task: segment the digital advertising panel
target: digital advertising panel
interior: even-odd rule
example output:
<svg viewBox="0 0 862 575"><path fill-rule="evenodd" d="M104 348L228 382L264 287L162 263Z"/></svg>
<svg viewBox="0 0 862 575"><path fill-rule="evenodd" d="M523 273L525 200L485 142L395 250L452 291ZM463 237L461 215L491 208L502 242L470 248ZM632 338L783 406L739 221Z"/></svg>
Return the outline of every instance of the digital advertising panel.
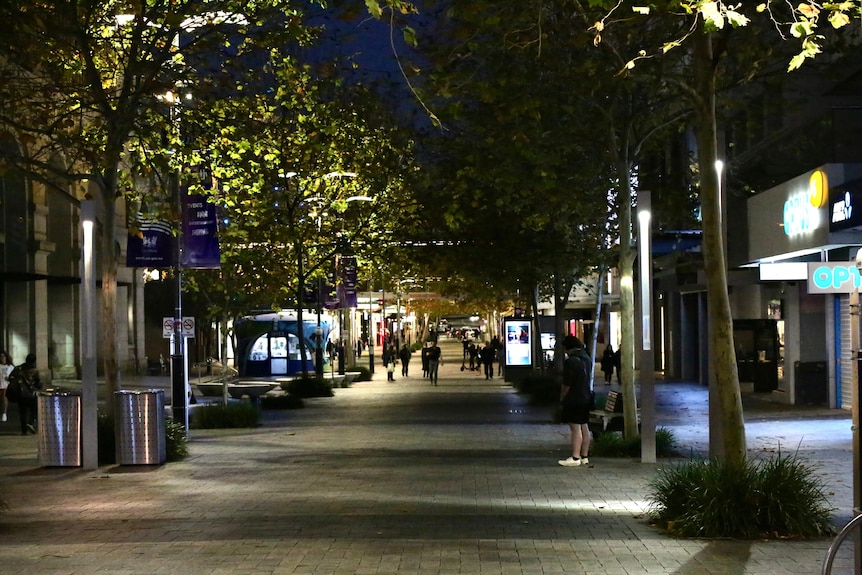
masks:
<svg viewBox="0 0 862 575"><path fill-rule="evenodd" d="M528 319L519 318L515 319L506 319L504 323L505 331L505 357L507 366L532 366L532 343L531 339L532 333L531 325L533 323Z"/></svg>

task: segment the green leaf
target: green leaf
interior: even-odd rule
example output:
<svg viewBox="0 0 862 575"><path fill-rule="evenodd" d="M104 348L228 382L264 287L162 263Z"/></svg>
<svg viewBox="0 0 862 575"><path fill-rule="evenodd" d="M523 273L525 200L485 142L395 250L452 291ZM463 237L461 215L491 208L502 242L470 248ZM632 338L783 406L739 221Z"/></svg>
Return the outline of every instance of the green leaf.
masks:
<svg viewBox="0 0 862 575"><path fill-rule="evenodd" d="M377 18L381 17L383 12L377 0L365 0L366 6L369 12L373 17Z"/></svg>
<svg viewBox="0 0 862 575"><path fill-rule="evenodd" d="M415 30L411 27L405 26L402 31L405 43L411 46L416 47L418 44Z"/></svg>

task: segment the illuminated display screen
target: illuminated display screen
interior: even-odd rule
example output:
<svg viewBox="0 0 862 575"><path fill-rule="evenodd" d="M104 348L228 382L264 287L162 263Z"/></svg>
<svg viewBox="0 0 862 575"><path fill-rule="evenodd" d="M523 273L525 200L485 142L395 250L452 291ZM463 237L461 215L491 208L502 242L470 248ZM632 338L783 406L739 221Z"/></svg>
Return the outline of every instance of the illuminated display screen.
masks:
<svg viewBox="0 0 862 575"><path fill-rule="evenodd" d="M532 366L531 323L528 319L505 320L505 344L506 366Z"/></svg>

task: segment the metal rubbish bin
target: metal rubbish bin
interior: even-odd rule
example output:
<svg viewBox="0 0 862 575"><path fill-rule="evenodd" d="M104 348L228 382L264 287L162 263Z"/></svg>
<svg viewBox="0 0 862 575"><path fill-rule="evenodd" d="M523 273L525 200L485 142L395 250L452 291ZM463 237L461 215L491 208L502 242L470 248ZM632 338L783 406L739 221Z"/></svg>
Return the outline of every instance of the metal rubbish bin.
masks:
<svg viewBox="0 0 862 575"><path fill-rule="evenodd" d="M64 391L44 391L37 395L38 463L43 466L82 466L81 429L81 399L80 392Z"/></svg>
<svg viewBox="0 0 862 575"><path fill-rule="evenodd" d="M154 465L163 464L166 460L166 448L164 398L164 390L150 390L146 391L118 391L114 393L115 419L116 461L119 465Z"/></svg>

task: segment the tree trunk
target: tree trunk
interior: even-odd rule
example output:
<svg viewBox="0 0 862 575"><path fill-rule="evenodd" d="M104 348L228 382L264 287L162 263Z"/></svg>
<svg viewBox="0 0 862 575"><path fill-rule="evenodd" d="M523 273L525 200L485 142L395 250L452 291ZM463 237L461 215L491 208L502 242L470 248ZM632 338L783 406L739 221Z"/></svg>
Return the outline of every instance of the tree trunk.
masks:
<svg viewBox="0 0 862 575"><path fill-rule="evenodd" d="M746 453L744 422L733 338L733 325L727 283L727 270L723 242L719 182L715 162L717 158L717 146L715 106L715 67L710 36L701 30L694 37L693 61L696 93L700 98L696 103L696 127L702 215L704 268L706 277L708 311L710 384L710 455L732 464L742 464Z"/></svg>
<svg viewBox="0 0 862 575"><path fill-rule="evenodd" d="M635 390L634 373L635 343L633 271L634 267L635 251L632 247L632 196L629 161L626 156L620 160L618 165L619 189L618 199L620 220L620 255L619 259L620 287L621 336L620 349L620 375L623 398L624 422L624 436L629 439L639 435L637 419L637 399Z"/></svg>
<svg viewBox="0 0 862 575"><path fill-rule="evenodd" d="M554 320L555 343L554 360L554 375L558 382L562 383L563 377L563 367L565 359L563 344L563 338L565 334L565 309L570 289L567 289L568 283L563 280L562 274L557 271L554 275L554 282L553 299L555 311Z"/></svg>
<svg viewBox="0 0 862 575"><path fill-rule="evenodd" d="M117 169L106 173L101 191L102 231L101 239L102 291L102 300L101 319L103 374L105 385L105 396L104 409L108 416L113 414L113 397L118 388L117 337L116 315L118 258L116 247L116 223Z"/></svg>
<svg viewBox="0 0 862 575"><path fill-rule="evenodd" d="M536 283L531 290L531 303L532 311L531 315L533 319L533 333L531 339L531 344L533 348L532 352L539 362L540 368L540 372L543 376L546 370L543 349L542 351L540 332L538 309L539 299L538 285Z"/></svg>
<svg viewBox="0 0 862 575"><path fill-rule="evenodd" d="M301 251L295 252L300 254L297 260L298 269L297 278L296 307L297 323L297 336L300 349L300 358L303 377L308 379L307 360L308 356L305 344L305 334L303 312L303 308L306 285L303 257ZM295 250L301 250L301 246L298 241L295 245Z"/></svg>

